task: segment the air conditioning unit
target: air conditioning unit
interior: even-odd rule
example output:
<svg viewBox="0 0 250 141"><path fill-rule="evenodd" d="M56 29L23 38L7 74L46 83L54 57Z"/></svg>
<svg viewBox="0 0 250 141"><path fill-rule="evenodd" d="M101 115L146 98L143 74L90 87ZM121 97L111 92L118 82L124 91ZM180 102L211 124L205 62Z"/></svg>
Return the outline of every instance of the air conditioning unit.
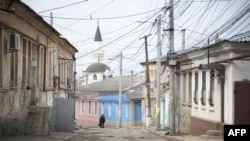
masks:
<svg viewBox="0 0 250 141"><path fill-rule="evenodd" d="M9 36L9 44L8 49L11 50L19 50L20 42L20 35L14 33L10 33Z"/></svg>

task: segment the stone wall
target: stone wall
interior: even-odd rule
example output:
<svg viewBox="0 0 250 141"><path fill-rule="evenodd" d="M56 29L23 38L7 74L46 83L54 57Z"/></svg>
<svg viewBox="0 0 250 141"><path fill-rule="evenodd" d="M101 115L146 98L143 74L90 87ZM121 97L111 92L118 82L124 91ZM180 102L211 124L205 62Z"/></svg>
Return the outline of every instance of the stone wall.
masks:
<svg viewBox="0 0 250 141"><path fill-rule="evenodd" d="M6 91L4 90L0 91L0 128L0 136L4 136L17 133L24 133L25 131L25 127L27 123L28 112L28 108L30 101L30 92L27 90L20 90L14 89L16 90L10 90Z"/></svg>

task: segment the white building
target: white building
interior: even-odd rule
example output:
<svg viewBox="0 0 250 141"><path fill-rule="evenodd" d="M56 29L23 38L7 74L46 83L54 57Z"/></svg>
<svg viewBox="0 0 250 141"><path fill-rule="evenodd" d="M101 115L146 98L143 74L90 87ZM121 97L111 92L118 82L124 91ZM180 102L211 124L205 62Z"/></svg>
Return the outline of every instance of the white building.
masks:
<svg viewBox="0 0 250 141"><path fill-rule="evenodd" d="M178 105L176 109L179 113L181 117L177 120L176 127L180 132L189 133L193 135L198 135L205 134L209 130L219 130L223 133L223 125L228 124L250 124L249 114L250 108L249 101L250 97L249 93L250 89L250 44L250 32L246 32L246 33L232 37L231 39L219 41L202 48L190 49L179 53L175 56L177 60L176 71L176 96Z"/></svg>
<svg viewBox="0 0 250 141"><path fill-rule="evenodd" d="M97 26L96 33L94 39L94 44L92 57L94 63L87 67L87 68L85 72L85 85L86 85L103 80L107 77L111 77L113 75L109 73L110 71L110 69L106 64L102 63L103 58L105 53L101 46L102 42L102 38L99 26L99 23Z"/></svg>

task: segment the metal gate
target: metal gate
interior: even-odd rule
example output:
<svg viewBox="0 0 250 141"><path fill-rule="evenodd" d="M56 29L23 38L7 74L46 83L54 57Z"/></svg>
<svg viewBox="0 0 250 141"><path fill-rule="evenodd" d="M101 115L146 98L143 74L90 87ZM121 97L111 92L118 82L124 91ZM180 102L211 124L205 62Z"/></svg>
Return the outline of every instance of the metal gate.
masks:
<svg viewBox="0 0 250 141"><path fill-rule="evenodd" d="M247 82L244 81L240 82L235 82L235 114L234 119L235 117L235 124L250 124L250 105L249 101L250 97L250 82Z"/></svg>
<svg viewBox="0 0 250 141"><path fill-rule="evenodd" d="M67 99L59 98L60 99L55 99L55 131L60 132L74 132L75 126L74 128L75 112L75 100L71 98Z"/></svg>

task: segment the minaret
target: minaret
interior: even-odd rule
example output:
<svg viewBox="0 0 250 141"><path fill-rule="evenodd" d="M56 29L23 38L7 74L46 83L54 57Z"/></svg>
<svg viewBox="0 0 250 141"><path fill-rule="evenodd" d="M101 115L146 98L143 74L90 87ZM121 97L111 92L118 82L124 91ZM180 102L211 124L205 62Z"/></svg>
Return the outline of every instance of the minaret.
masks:
<svg viewBox="0 0 250 141"><path fill-rule="evenodd" d="M104 51L101 47L100 49L101 46L102 40L100 29L99 26L99 22L98 22L96 31L94 39L94 43L93 52L94 50L93 55L93 61L94 63L98 63L102 62L104 55Z"/></svg>

